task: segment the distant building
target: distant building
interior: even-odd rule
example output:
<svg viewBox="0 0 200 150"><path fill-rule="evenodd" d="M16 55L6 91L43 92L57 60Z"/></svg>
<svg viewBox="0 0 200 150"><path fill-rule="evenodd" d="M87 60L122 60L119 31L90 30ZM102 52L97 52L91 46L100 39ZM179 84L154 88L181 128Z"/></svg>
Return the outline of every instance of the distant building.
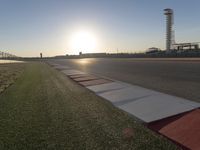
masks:
<svg viewBox="0 0 200 150"><path fill-rule="evenodd" d="M147 49L146 53L148 54L149 53L155 53L160 51L160 49L155 47L150 47L152 48Z"/></svg>
<svg viewBox="0 0 200 150"><path fill-rule="evenodd" d="M40 57L42 60L43 55L42 57L42 53L40 53Z"/></svg>
<svg viewBox="0 0 200 150"><path fill-rule="evenodd" d="M107 54L105 53L86 53L82 54L82 57L106 57Z"/></svg>
<svg viewBox="0 0 200 150"><path fill-rule="evenodd" d="M174 44L175 49L178 50L182 50L186 49L190 50L194 49L192 50L198 50L199 48L198 42L196 43L178 43Z"/></svg>

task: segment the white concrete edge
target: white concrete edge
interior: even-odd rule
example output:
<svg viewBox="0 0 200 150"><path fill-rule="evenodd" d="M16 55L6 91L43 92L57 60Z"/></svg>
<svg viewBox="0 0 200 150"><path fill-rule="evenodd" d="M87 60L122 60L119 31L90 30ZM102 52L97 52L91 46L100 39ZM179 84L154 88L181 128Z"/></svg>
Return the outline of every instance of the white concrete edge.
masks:
<svg viewBox="0 0 200 150"><path fill-rule="evenodd" d="M137 85L133 85L129 83L123 82L118 80L112 79L108 77L104 76L100 74L99 76L99 74L97 75L97 73L88 73L80 71L75 69L71 69L71 70L86 74L97 76L102 78L110 80L114 82L115 82L125 85L123 84L127 85L127 87L129 87L134 86L145 90L149 90L158 93L155 95L159 94L157 95L163 95L163 94L167 96L171 96L175 98L180 98L184 101L182 102L193 107L194 107L195 110L196 108L198 108L193 106L198 104L198 107L200 107L200 103L191 101L181 97L179 97L172 95L168 94L153 90L142 87ZM94 93L98 96L99 96L99 93L100 92L95 92L88 88L89 87L91 86L86 86L87 89ZM131 115L132 117L133 115L135 119L136 118L142 122L143 122L145 121L143 121L139 118L130 113L125 111L125 112ZM67 70L62 70L61 72L67 71L68 70L69 72L69 69L65 69ZM111 91L122 89L124 88L118 88L120 89L114 89ZM111 102L113 105L123 111L122 109L116 106ZM110 102L109 100L103 97L101 98L108 100ZM191 105L192 102L195 105ZM105 93L103 92L105 91L101 92L100 93ZM110 91L106 91L104 92L108 92ZM74 74L72 73L73 74L68 74L70 75ZM150 122L145 122L147 123L148 123ZM165 118L160 118L163 119ZM59 63L58 65L60 65ZM105 84L107 84L106 82ZM124 89L125 88L126 88L125 86ZM188 102L190 103L187 103Z"/></svg>

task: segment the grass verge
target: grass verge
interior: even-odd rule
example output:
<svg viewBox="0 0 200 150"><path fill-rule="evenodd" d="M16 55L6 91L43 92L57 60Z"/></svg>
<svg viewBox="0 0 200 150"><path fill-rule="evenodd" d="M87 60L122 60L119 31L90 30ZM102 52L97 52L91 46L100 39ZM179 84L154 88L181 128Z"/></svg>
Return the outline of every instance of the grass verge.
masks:
<svg viewBox="0 0 200 150"><path fill-rule="evenodd" d="M23 70L25 65L24 64L20 64L14 63L16 64L0 64L0 93L1 93L8 87L15 82L15 80L19 77Z"/></svg>
<svg viewBox="0 0 200 150"><path fill-rule="evenodd" d="M35 149L67 149L80 150L85 149L89 150L100 149L104 150L109 149L122 149L126 150L130 149L145 150L161 150L168 149L170 150L177 149L177 147L164 138L155 134L135 121L134 119L124 112L117 109L110 103L98 97L94 94L86 89L76 84L61 73L57 71L45 64L41 63L30 63L28 66L22 76L18 79L16 83L11 86L0 95L0 149L30 150Z"/></svg>

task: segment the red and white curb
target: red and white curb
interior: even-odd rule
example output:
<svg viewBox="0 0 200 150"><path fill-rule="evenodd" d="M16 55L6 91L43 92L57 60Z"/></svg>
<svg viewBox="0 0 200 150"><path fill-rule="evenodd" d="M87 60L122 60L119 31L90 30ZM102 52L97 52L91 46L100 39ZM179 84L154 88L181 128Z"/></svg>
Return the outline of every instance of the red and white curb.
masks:
<svg viewBox="0 0 200 150"><path fill-rule="evenodd" d="M91 75L84 72L78 70L72 69L70 67L57 64L49 63L56 69L60 70L69 77L76 82L90 90L95 93L99 96L109 101L115 106L127 112L140 120L145 124L151 129L157 132L170 139L184 149L200 149L200 111L198 108L200 107L200 103L195 102L182 98L166 94L152 90L122 82L104 78L95 75Z"/></svg>

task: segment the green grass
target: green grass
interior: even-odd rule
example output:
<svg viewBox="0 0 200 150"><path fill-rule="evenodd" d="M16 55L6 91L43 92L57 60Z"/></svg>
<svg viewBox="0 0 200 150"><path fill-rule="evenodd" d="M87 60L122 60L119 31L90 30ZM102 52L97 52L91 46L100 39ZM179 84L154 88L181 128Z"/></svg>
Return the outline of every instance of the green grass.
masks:
<svg viewBox="0 0 200 150"><path fill-rule="evenodd" d="M0 93L1 93L8 87L12 84L13 84L15 80L19 77L24 68L24 64L0 64Z"/></svg>
<svg viewBox="0 0 200 150"><path fill-rule="evenodd" d="M37 149L61 150L65 149L82 150L89 150L100 149L105 150L116 149L157 150L168 149L170 150L177 149L176 146L160 136L157 135L143 126L137 123L134 119L124 112L116 108L109 102L98 97L94 94L86 89L76 84L61 73L57 71L45 64L41 63L30 63L28 66L22 76L11 86L0 95L0 149L27 150ZM124 139L123 130L130 127L133 131L133 136Z"/></svg>

